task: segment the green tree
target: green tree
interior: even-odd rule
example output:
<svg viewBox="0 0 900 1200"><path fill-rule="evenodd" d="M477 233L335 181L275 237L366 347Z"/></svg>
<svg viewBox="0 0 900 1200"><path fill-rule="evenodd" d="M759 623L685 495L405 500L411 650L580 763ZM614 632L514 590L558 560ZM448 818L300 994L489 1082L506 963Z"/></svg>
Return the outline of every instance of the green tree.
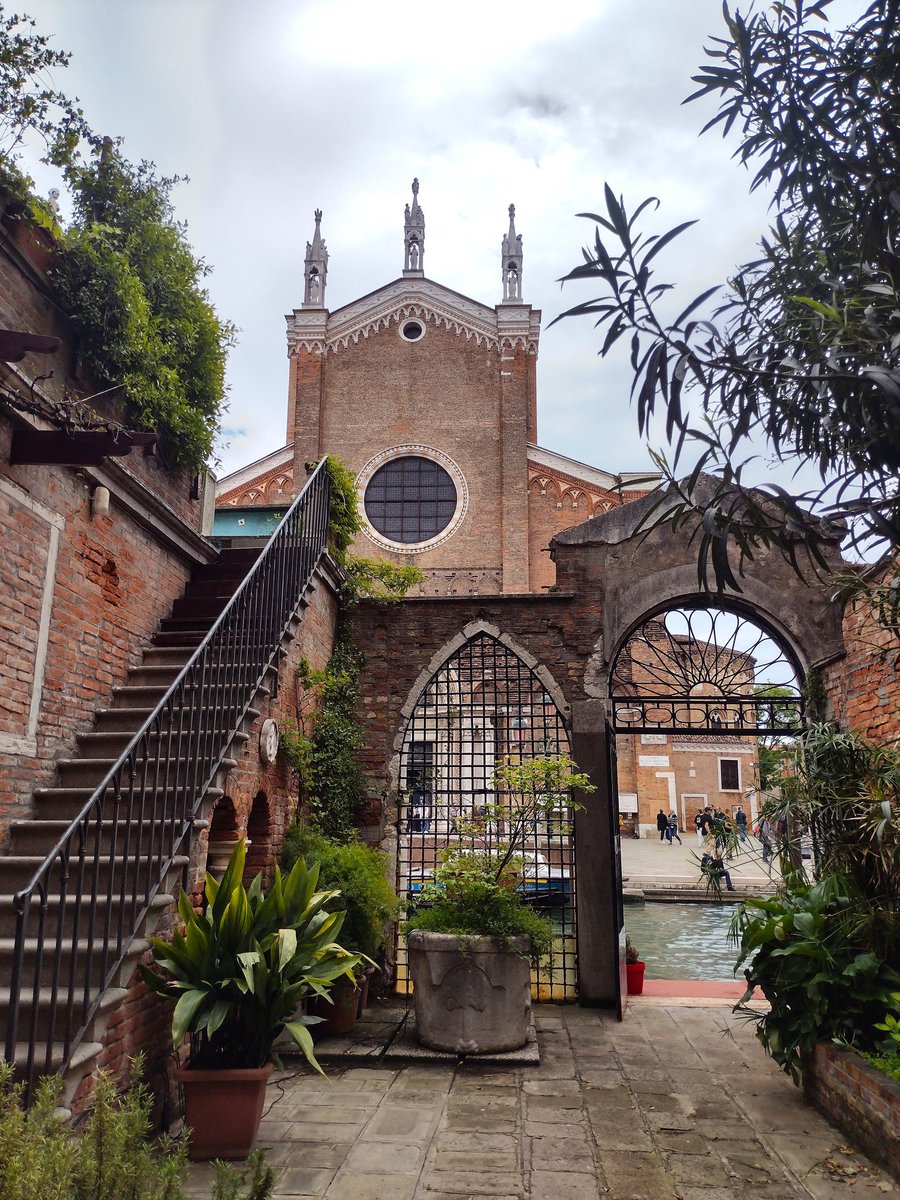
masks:
<svg viewBox="0 0 900 1200"><path fill-rule="evenodd" d="M594 240L565 281L589 280L602 285L601 294L561 314L592 316L604 335L601 357L624 335L630 338L637 417L643 433L657 408L665 411L670 454L657 453L657 463L677 493L675 503L652 519L678 524L700 518L699 578L740 589L726 552L729 544L737 546L741 565L763 547L776 546L801 570L808 562L827 567L821 540L834 540L847 522L852 543L862 551L878 545L889 564L900 545L900 257L900 0L873 0L854 24L836 32L827 21L831 0L791 0L745 16L724 6L726 36L713 39L690 99L718 95L719 110L705 128L740 133L735 158L754 170L751 187L771 189L773 220L755 259L738 267L731 281L680 303L674 320L669 314L671 284L655 279L656 257L694 222L649 235L638 226L652 199L630 211L607 184L604 214L581 213L596 224ZM820 483L806 492L753 480L751 466L761 443L787 467L813 463ZM882 589L896 601L900 589L895 565ZM687 456L696 456L690 475L679 480ZM701 471L715 476L714 488L701 481Z"/></svg>

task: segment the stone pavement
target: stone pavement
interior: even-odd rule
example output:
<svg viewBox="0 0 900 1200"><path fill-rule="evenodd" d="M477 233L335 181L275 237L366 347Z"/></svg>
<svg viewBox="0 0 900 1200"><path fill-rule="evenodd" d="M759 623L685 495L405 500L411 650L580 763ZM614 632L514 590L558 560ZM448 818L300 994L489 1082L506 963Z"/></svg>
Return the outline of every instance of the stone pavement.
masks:
<svg viewBox="0 0 900 1200"><path fill-rule="evenodd" d="M699 863L703 850L698 844L695 834L682 833L682 846L659 841L658 837L635 839L628 837L621 840L622 870L628 880L624 886L627 891L643 890L647 892L662 890L698 889L701 895L707 893L706 884L701 878ZM737 892L743 894L773 890L781 882L777 863L763 864L761 856L761 849L757 840L751 837L745 847L727 864Z"/></svg>
<svg viewBox="0 0 900 1200"><path fill-rule="evenodd" d="M319 1197L328 1200L664 1200L843 1200L860 1196L900 1198L900 1189L846 1143L762 1052L749 1025L722 1007L685 1007L658 1003L630 1007L622 1024L607 1013L570 1006L538 1005L535 1015L542 1058L539 1067L478 1067L473 1061L403 1065L373 1058L370 1065L330 1066L328 1081L300 1067L273 1079L259 1139L277 1173L276 1198ZM190 1195L210 1196L210 1166L191 1166Z"/></svg>

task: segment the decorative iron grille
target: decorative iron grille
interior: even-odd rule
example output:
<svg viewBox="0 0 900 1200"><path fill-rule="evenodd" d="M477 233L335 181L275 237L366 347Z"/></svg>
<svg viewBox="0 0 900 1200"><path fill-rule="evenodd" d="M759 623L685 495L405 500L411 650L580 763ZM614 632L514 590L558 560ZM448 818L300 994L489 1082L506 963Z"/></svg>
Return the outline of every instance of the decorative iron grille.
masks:
<svg viewBox="0 0 900 1200"><path fill-rule="evenodd" d="M611 674L611 700L614 728L621 733L704 733L747 736L794 734L802 727L804 707L798 669L790 654L775 635L757 622L722 608L707 605L673 609L651 617L632 634L617 656Z"/></svg>
<svg viewBox="0 0 900 1200"><path fill-rule="evenodd" d="M405 731L400 758L398 854L398 885L401 898L411 904L431 881L442 851L451 846L492 851L503 845L508 826L503 816L514 800L495 784L495 772L502 763L515 763L542 756L569 754L569 742L563 717L536 671L493 636L482 634L465 643L437 671L419 697ZM525 861L518 886L526 901L548 914L557 930L551 952L532 975L532 991L538 1000L568 1000L577 997L575 938L574 849L570 794L561 793L529 830L523 852ZM409 989L405 942L401 935L398 946L397 990L405 994Z"/></svg>

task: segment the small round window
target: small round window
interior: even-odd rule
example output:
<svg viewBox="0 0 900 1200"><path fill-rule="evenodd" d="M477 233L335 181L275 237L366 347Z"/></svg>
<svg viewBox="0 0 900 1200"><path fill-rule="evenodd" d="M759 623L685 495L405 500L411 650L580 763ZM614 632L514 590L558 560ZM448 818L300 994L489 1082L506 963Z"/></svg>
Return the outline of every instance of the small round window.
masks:
<svg viewBox="0 0 900 1200"><path fill-rule="evenodd" d="M367 519L373 528L385 538L396 543L409 545L428 541L438 536L452 522L457 506L457 490L451 476L439 463L420 456L406 456L390 460L375 472L365 489L364 506Z"/></svg>
<svg viewBox="0 0 900 1200"><path fill-rule="evenodd" d="M406 340L412 342L418 341L424 336L425 330L423 324L416 320L408 320L401 325L400 332L402 337Z"/></svg>

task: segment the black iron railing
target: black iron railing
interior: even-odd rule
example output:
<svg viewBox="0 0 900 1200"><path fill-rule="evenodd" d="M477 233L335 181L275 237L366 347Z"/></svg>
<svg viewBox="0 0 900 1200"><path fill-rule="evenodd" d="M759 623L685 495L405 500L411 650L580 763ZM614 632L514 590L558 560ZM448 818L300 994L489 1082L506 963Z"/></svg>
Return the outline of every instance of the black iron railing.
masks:
<svg viewBox="0 0 900 1200"><path fill-rule="evenodd" d="M330 481L323 462L309 480L242 584L166 693L29 882L15 897L16 931L5 1046L6 1060L16 1063L30 1095L37 1075L67 1070L168 874L189 859L192 828L202 801L270 666L276 669L281 640L327 545Z"/></svg>

